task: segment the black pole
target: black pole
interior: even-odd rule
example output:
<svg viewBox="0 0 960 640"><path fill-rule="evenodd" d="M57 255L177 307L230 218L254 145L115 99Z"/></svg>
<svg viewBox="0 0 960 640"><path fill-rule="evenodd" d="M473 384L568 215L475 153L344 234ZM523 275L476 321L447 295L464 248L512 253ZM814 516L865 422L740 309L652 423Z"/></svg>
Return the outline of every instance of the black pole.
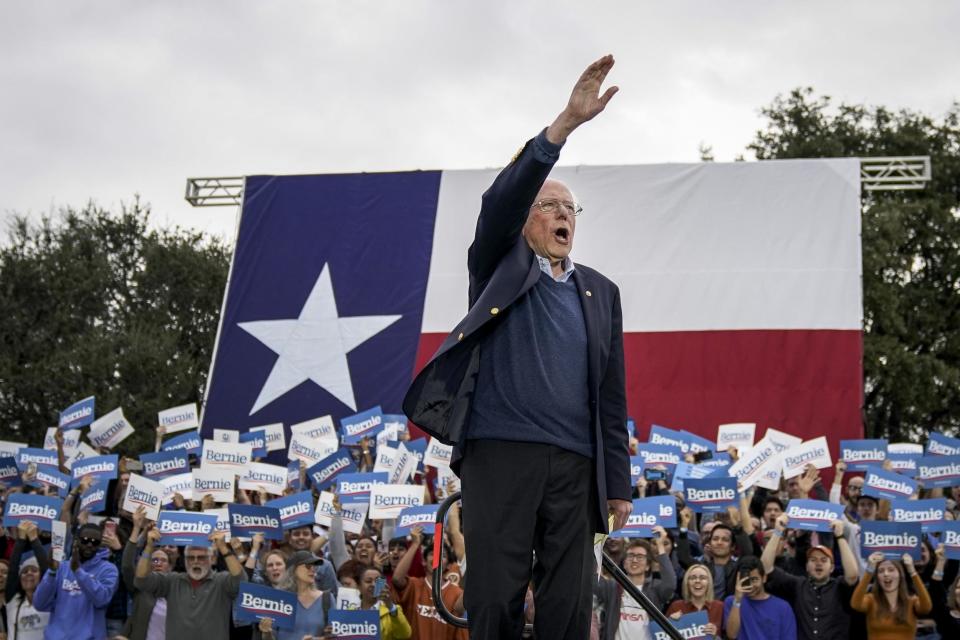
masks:
<svg viewBox="0 0 960 640"><path fill-rule="evenodd" d="M447 623L460 628L468 628L468 620L455 615L447 609L442 598L441 589L443 582L444 557L443 530L446 515L449 509L460 497L460 492L454 492L441 503L437 513L434 534L432 580L432 595L435 607L439 614ZM638 603L672 640L685 640L667 617L639 590L622 570L606 553L602 553L602 565L632 598Z"/></svg>

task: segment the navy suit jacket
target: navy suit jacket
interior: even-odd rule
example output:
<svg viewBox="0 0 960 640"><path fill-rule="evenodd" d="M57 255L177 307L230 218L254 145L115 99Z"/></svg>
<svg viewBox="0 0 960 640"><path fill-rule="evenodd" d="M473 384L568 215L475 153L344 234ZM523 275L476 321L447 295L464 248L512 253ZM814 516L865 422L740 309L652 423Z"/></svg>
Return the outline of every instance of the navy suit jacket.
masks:
<svg viewBox="0 0 960 640"><path fill-rule="evenodd" d="M470 310L447 337L434 356L413 381L402 406L412 422L442 442L454 445L452 468L458 472L469 423L473 393L479 367L480 347L485 336L498 329L500 315L537 283L541 272L536 256L520 233L531 206L554 164L537 160L530 140L484 194L474 240L468 252ZM577 264L572 276L578 289L587 333L588 351L588 375L591 429L596 447L595 465L597 506L595 531L607 532L607 499L630 500L632 491L629 468L621 305L617 286L592 268Z"/></svg>

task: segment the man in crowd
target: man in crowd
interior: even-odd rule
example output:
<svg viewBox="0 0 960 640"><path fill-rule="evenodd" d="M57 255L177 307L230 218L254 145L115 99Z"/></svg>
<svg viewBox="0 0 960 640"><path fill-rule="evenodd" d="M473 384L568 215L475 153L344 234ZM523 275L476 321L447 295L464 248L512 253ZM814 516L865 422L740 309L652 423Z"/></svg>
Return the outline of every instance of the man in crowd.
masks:
<svg viewBox="0 0 960 640"><path fill-rule="evenodd" d="M843 570L843 579L833 578L834 562L834 552L830 548L819 545L810 547L806 552L806 572L804 576L793 575L775 566L779 543L783 539L789 524L789 516L783 514L777 520L773 536L764 549L761 559L764 571L768 577L766 588L771 594L781 597L791 605L797 616L798 636L801 640L842 640L848 637L850 630L850 602L853 590L859 578L859 564L846 537L847 529L841 520L831 521L831 527Z"/></svg>
<svg viewBox="0 0 960 640"><path fill-rule="evenodd" d="M704 556L701 560L692 556L688 531L692 516L688 509L680 512L680 523L677 547L677 553L680 566L685 569L698 562L702 562L710 569L713 577L715 599L723 599L726 595L734 593L738 563L738 558L734 554L734 544L739 548L742 554L747 555L753 553L753 546L750 539L753 529L748 515L745 521L746 530L739 526L733 527L723 522L716 521L707 533L701 532L701 538L704 542ZM745 499L741 501L741 511L747 510ZM731 512L737 511L731 508ZM742 513L736 512L742 517Z"/></svg>
<svg viewBox="0 0 960 640"><path fill-rule="evenodd" d="M45 638L73 638L77 640L100 640L106 637L106 624L105 613L119 582L119 571L109 560L110 550L101 547L103 531L97 524L82 524L72 540L72 550L69 563L51 561L51 569L45 573L34 595L34 606L36 610L52 613L45 634Z"/></svg>
<svg viewBox="0 0 960 640"><path fill-rule="evenodd" d="M484 194L474 239L467 255L470 309L413 383L402 405L412 421L443 441L456 445L451 464L461 477L464 502L468 504L463 523L467 546L467 601L473 638L504 638L520 636L524 596L532 576L535 591L537 636L557 640L586 637L590 627L594 531L606 532L611 514L617 529L626 521L632 507L626 420L622 323L619 290L609 279L571 259L577 215L583 210L566 184L546 179L570 133L603 111L618 88L600 89L615 60L607 55L585 69L560 115L522 149Z"/></svg>
<svg viewBox="0 0 960 640"><path fill-rule="evenodd" d="M726 636L729 640L797 640L797 623L793 612L787 602L766 592L765 583L767 578L762 564L754 555L740 559L737 574L736 592L724 601L724 616Z"/></svg>
<svg viewBox="0 0 960 640"><path fill-rule="evenodd" d="M844 505L844 515L851 522L856 523L860 521L860 516L858 512L858 502L861 495L864 483L864 477L860 476L855 476L850 478L847 483L846 493L845 497L841 497L843 478L847 468L846 463L841 460L835 464L835 474L829 497L830 502Z"/></svg>
<svg viewBox="0 0 960 640"><path fill-rule="evenodd" d="M165 598L167 603L166 636L178 640L193 638L205 640L228 640L229 636L231 610L241 582L247 579L245 571L229 545L225 541L225 531L215 531L210 535L210 539L226 563L229 572L216 572L211 570L214 548L187 546L184 552L186 573L162 573L151 572L150 560L161 534L155 527L148 532L145 549L137 565L134 584L137 589L158 598Z"/></svg>

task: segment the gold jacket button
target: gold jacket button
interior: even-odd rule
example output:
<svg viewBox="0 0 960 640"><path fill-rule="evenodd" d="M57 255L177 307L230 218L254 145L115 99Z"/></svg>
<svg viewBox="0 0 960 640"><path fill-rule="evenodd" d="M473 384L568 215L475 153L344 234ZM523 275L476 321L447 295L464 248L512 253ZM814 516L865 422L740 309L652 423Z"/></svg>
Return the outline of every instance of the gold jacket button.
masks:
<svg viewBox="0 0 960 640"><path fill-rule="evenodd" d="M464 333L460 332L457 338L458 341L462 341L464 337Z"/></svg>
<svg viewBox="0 0 960 640"><path fill-rule="evenodd" d="M498 307L494 307L490 309L490 314L496 316L500 311Z"/></svg>
<svg viewBox="0 0 960 640"><path fill-rule="evenodd" d="M591 297L592 296L592 292L590 290L586 290L585 293L585 294L587 297Z"/></svg>

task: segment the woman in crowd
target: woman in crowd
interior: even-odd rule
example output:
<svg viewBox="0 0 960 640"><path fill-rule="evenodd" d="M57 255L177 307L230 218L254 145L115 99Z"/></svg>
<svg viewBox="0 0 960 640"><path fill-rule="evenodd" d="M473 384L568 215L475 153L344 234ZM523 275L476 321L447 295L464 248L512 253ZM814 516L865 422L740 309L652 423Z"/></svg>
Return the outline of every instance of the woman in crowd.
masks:
<svg viewBox="0 0 960 640"><path fill-rule="evenodd" d="M37 611L34 607L33 597L41 576L48 569L48 560L46 552L40 542L37 527L33 522L23 521L17 526L17 538L11 558L10 572L16 579L8 578L5 589L7 625L7 640L42 640L50 617L50 613ZM22 555L29 548L34 555L21 563Z"/></svg>
<svg viewBox="0 0 960 640"><path fill-rule="evenodd" d="M251 581L258 584L265 584L273 588L284 590L293 591L295 586L292 573L288 569L287 557L281 550L275 549L268 552L264 557L263 568L256 566L251 577Z"/></svg>
<svg viewBox="0 0 960 640"><path fill-rule="evenodd" d="M143 507L139 507L133 515L133 528L124 548L121 563L121 574L128 591L133 595L133 608L124 625L122 635L130 640L144 640L148 638L163 637L165 633L167 608L166 598L158 597L135 588L134 581L137 561L139 557L141 537L147 526L145 511ZM154 549L150 559L152 571L165 574L171 571L170 557L161 549Z"/></svg>
<svg viewBox="0 0 960 640"><path fill-rule="evenodd" d="M713 579L709 568L703 564L693 564L685 573L682 582L682 599L676 600L666 609L666 615L676 619L683 615L703 611L707 611L709 622L706 629L707 635L717 635L718 630L722 628L723 602L713 598Z"/></svg>
<svg viewBox="0 0 960 640"><path fill-rule="evenodd" d="M936 563L931 576L929 592L933 605L932 616L936 623L936 627L940 637L945 639L960 638L960 574L958 574L945 593L944 580L944 573L947 563L943 544L939 544L935 552Z"/></svg>
<svg viewBox="0 0 960 640"><path fill-rule="evenodd" d="M912 557L907 553L902 556L903 562L885 559L882 553L876 552L869 556L867 569L858 584L851 599L851 608L866 614L867 640L909 640L915 638L918 617L931 612L931 599L914 566ZM917 595L910 595L907 588L906 569ZM867 591L872 582L873 591Z"/></svg>
<svg viewBox="0 0 960 640"><path fill-rule="evenodd" d="M360 587L361 597L361 609L375 609L379 610L381 640L405 640L411 637L412 629L403 612L402 608L394 602L390 594L390 589L383 582L379 594L376 593L377 581L382 577L382 573L374 567L365 568L362 574Z"/></svg>
<svg viewBox="0 0 960 640"><path fill-rule="evenodd" d="M314 637L328 635L333 631L328 627L328 613L333 604L332 594L318 590L315 584L315 567L324 560L307 551L302 550L294 553L289 560L289 568L286 572L286 577L279 582L291 585L289 590L297 594L297 608L295 614L295 627L291 630L274 630L271 620L267 618L261 619L254 635L254 640L259 637L263 640L301 640L306 637Z"/></svg>

